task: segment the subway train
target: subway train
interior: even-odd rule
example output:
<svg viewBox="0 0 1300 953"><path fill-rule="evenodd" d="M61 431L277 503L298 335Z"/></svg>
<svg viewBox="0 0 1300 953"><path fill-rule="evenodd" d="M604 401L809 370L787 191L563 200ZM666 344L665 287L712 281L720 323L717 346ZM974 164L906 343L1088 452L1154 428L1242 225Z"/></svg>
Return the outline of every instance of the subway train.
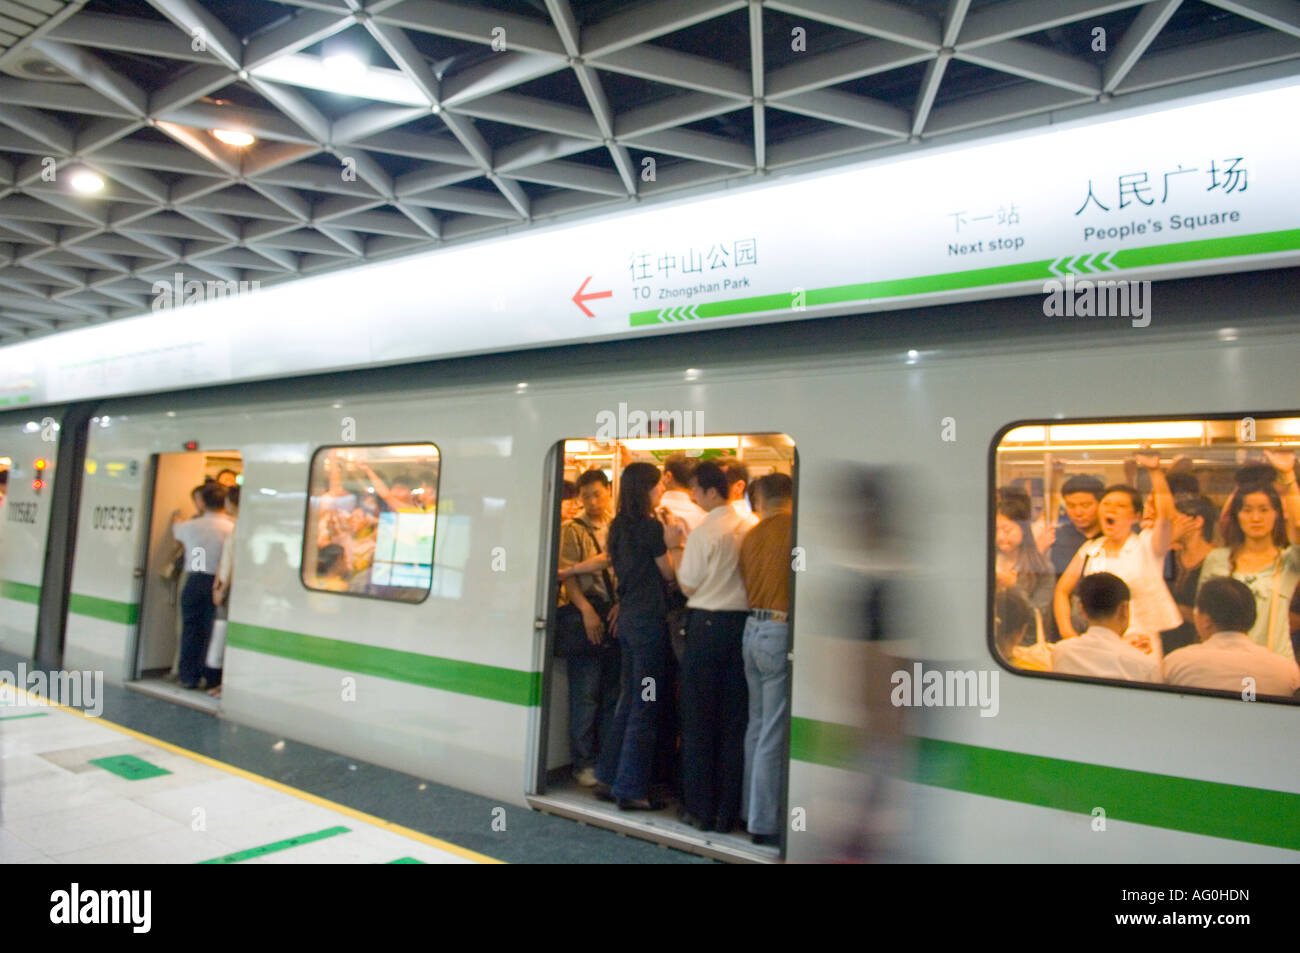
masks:
<svg viewBox="0 0 1300 953"><path fill-rule="evenodd" d="M1295 752L1300 713L1292 703L1014 671L997 658L991 633L993 494L1000 441L1015 427L1106 421L1221 420L1300 416L1299 268L1154 282L1149 327L1110 317L1045 317L1040 295L554 348L74 404L10 409L0 414L0 456L9 461L0 550L0 648L72 670L101 670L109 682L179 693L161 677L175 659L175 589L166 576L166 527L205 473L229 468L242 482L222 694L213 714L522 807L546 810L728 859L804 861L860 856L953 861L1294 861L1300 857L1300 779ZM782 435L741 446L776 446L796 481L789 742L782 842L771 850L606 811L562 782L567 761L563 663L551 654L564 456L621 408L693 412L707 435ZM416 600L320 589L302 569L321 451L351 447L417 453L437 472L432 569ZM866 655L859 596L872 573L903 581L891 654L916 665L988 672L997 691L996 712L967 706L907 706L886 781L864 738ZM907 492L893 515L907 555L875 561L857 545L844 474L876 468L904 476Z"/></svg>

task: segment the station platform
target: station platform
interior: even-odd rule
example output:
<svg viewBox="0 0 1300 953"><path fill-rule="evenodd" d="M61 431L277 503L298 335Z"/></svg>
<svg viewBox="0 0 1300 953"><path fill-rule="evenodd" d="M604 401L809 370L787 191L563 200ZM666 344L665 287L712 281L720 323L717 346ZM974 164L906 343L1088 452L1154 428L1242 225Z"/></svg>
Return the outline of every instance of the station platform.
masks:
<svg viewBox="0 0 1300 953"><path fill-rule="evenodd" d="M270 734L134 692L106 685L101 718L19 693L0 705L0 863L134 864L139 863L708 863L705 858L471 794ZM12 671L25 658L0 652L0 665Z"/></svg>

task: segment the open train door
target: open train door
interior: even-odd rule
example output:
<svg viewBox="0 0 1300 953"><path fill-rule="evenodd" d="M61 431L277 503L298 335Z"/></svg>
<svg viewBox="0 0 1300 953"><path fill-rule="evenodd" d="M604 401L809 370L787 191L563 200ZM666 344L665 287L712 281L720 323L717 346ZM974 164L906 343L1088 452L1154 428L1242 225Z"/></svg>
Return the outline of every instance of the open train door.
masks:
<svg viewBox="0 0 1300 953"><path fill-rule="evenodd" d="M220 474L243 471L240 455L234 452L207 452L197 451L156 454L151 459L146 505L148 531L143 540L135 571L140 609L131 681L128 687L192 707L215 712L219 702L200 691L182 689L175 680L180 649L181 617L180 598L188 568L172 533L173 521L199 516L192 491Z"/></svg>

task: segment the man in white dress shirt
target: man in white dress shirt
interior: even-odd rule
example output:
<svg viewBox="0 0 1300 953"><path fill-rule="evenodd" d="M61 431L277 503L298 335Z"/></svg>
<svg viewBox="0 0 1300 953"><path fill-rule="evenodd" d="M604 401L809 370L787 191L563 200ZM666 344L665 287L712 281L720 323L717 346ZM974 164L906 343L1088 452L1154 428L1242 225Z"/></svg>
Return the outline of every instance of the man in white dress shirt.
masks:
<svg viewBox="0 0 1300 953"><path fill-rule="evenodd" d="M728 479L719 465L707 462L699 464L694 475L693 498L708 513L688 538L676 579L688 599L687 637L683 660L680 704L682 721L683 820L701 829L732 830L740 819L745 731L748 717L748 693L742 655L743 632L750 605L738 561L742 542L749 525L730 504Z"/></svg>
<svg viewBox="0 0 1300 953"><path fill-rule="evenodd" d="M750 481L748 468L738 461L733 461L723 470L729 486L728 497L730 504L746 524L747 529L751 528L759 522L759 518L756 514L747 496L747 489Z"/></svg>
<svg viewBox="0 0 1300 953"><path fill-rule="evenodd" d="M1253 594L1245 584L1231 577L1216 577L1205 581L1197 594L1193 620L1201 641L1172 652L1164 660L1164 677L1167 684L1243 693L1248 688L1258 695L1293 696L1300 688L1300 670L1294 660L1275 653L1253 641L1248 634L1255 622L1257 610Z"/></svg>
<svg viewBox="0 0 1300 953"><path fill-rule="evenodd" d="M1083 634L1054 644L1052 666L1054 672L1100 678L1154 682L1162 682L1160 662L1158 658L1130 644L1123 636L1129 625L1131 592L1127 584L1112 573L1100 572L1085 576L1079 581L1076 590L1089 626Z"/></svg>
<svg viewBox="0 0 1300 953"><path fill-rule="evenodd" d="M688 531L693 530L706 517L706 511L693 501L690 490L695 467L684 455L677 454L664 461L662 484L664 491L660 503L661 508L667 509L672 515L682 520Z"/></svg>
<svg viewBox="0 0 1300 953"><path fill-rule="evenodd" d="M189 574L180 598L183 622L179 665L179 684L186 689L196 688L200 677L205 677L211 687L219 680L219 675L204 664L217 608L213 601L213 588L223 549L233 530L234 523L224 512L226 489L213 480L197 490L205 508L203 515L181 522L179 511L173 514L172 535L183 548Z"/></svg>

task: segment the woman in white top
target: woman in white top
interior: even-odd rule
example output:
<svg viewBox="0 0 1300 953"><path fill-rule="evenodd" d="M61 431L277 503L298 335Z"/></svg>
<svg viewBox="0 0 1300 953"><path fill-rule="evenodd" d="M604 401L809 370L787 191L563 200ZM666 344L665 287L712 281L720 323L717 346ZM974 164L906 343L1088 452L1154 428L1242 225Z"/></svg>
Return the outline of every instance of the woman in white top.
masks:
<svg viewBox="0 0 1300 953"><path fill-rule="evenodd" d="M1205 557L1199 584L1217 576L1227 576L1243 582L1256 597L1256 622L1249 633L1251 640L1286 658L1295 658L1291 642L1288 609L1300 577L1300 533L1300 492L1297 488L1294 452L1288 451L1264 451L1277 476L1273 487L1265 483L1237 488L1228 504L1224 533L1227 546L1214 549Z"/></svg>
<svg viewBox="0 0 1300 953"><path fill-rule="evenodd" d="M1174 502L1160 464L1158 453L1143 451L1136 455L1137 464L1149 471L1155 508L1153 525L1136 535L1131 531L1142 515L1142 497L1132 486L1116 485L1107 488L1098 507L1103 535L1082 544L1057 584L1054 596L1054 610L1062 640L1078 635L1071 621L1070 600L1080 578L1087 573L1108 572L1121 578L1131 591L1129 641L1159 658L1162 653L1159 632L1180 626L1182 618L1163 578L1163 563L1171 544Z"/></svg>

